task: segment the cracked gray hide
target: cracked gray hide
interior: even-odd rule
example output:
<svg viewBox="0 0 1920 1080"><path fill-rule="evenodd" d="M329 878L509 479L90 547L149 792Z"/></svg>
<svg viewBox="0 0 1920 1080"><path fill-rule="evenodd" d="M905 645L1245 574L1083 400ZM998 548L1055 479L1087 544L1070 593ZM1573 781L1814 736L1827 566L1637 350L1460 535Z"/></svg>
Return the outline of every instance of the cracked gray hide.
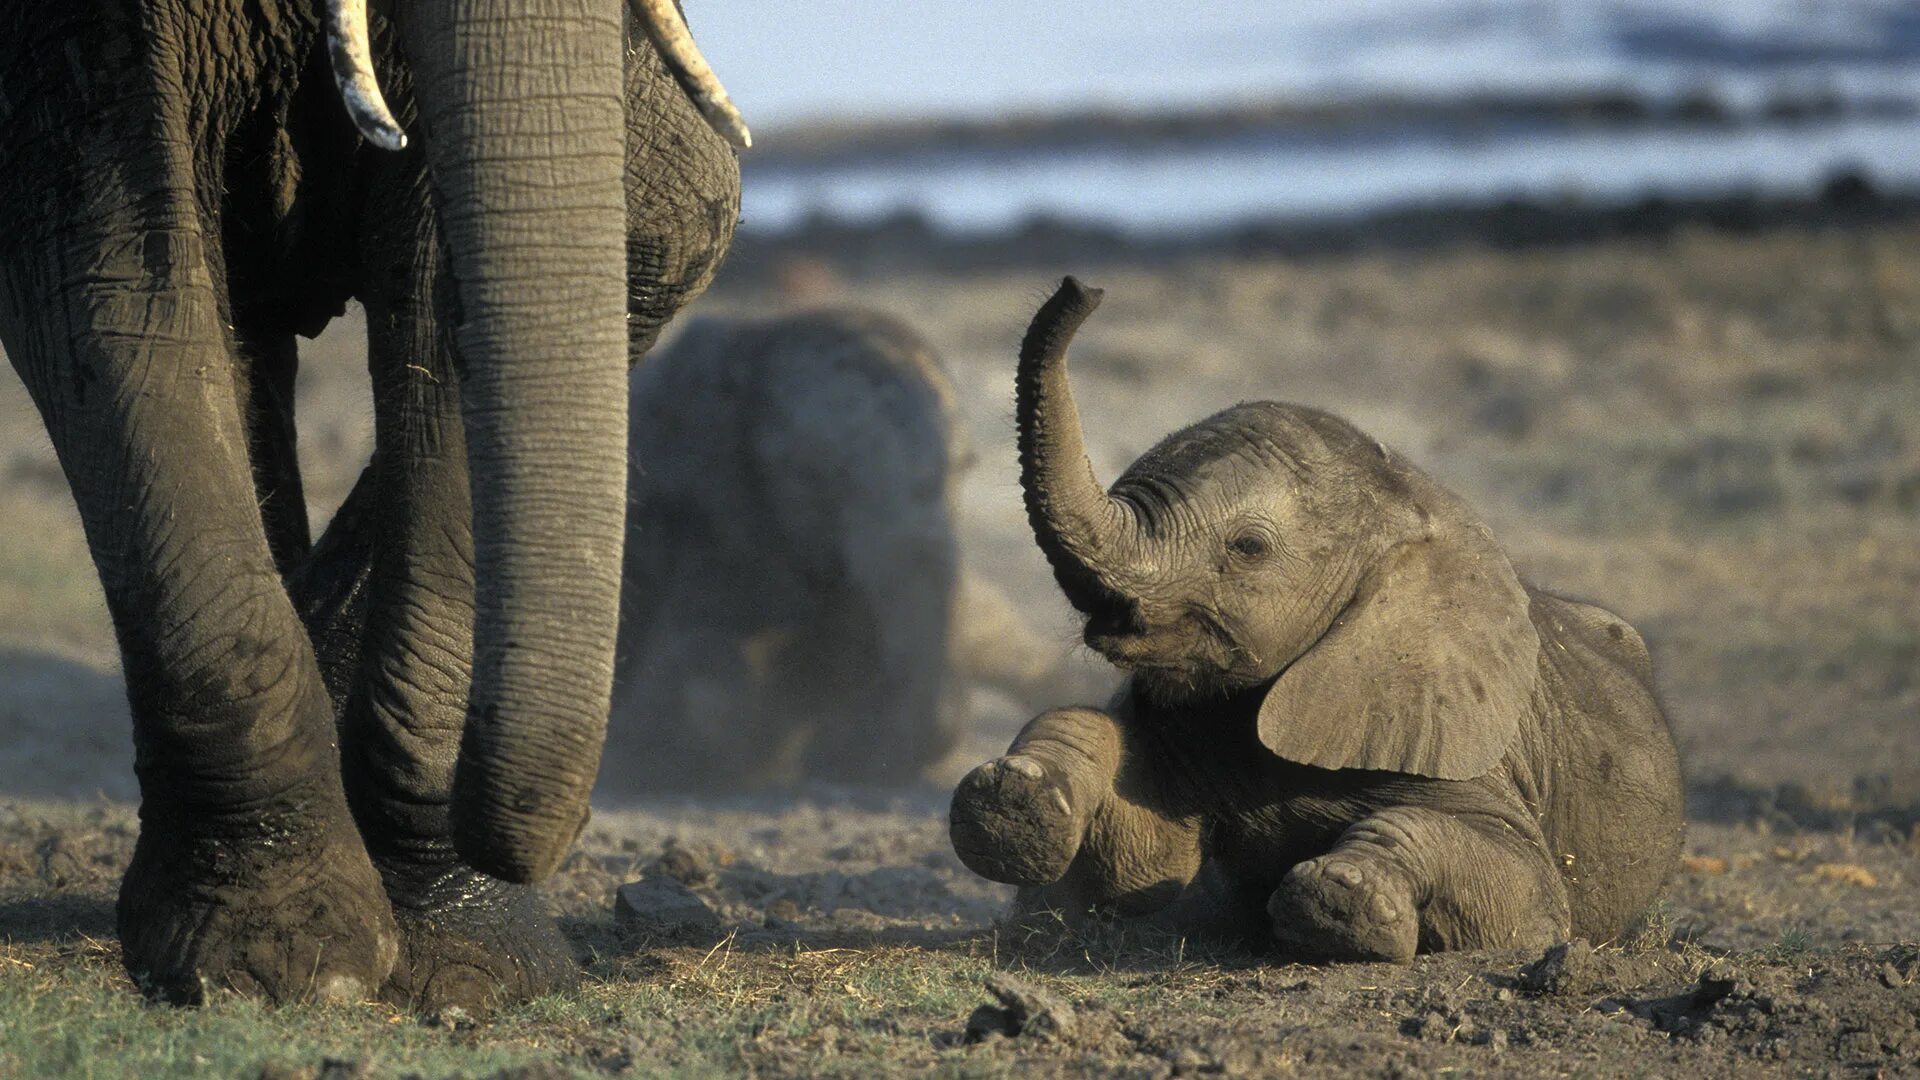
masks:
<svg viewBox="0 0 1920 1080"><path fill-rule="evenodd" d="M548 986L573 964L536 905L492 878L537 881L560 861L585 818L610 693L624 524L625 371L667 318L705 285L731 237L737 206L737 166L616 0L398 0L375 11L371 56L410 145L396 154L360 142L334 88L318 5L310 0L81 1L7 5L0 22L0 339L38 406L76 498L124 658L142 797L142 830L118 909L126 965L154 994L191 1000L221 986L280 999L368 994L392 973L391 996L467 1004ZM294 450L295 336L315 334L354 297L366 304L377 430L375 459L324 538L310 538Z"/></svg>

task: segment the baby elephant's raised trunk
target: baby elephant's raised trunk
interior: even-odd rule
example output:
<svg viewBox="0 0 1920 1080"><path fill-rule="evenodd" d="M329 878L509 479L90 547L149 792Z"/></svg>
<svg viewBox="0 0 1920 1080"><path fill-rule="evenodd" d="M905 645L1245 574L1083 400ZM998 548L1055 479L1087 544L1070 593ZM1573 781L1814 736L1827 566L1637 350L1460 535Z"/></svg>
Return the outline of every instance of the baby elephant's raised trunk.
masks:
<svg viewBox="0 0 1920 1080"><path fill-rule="evenodd" d="M1066 276L1056 293L1038 310L1022 342L1016 381L1018 440L1022 485L1030 525L1063 590L1076 605L1085 608L1091 596L1113 593L1116 576L1140 542L1140 526L1130 506L1106 493L1087 456L1080 421L1067 376L1067 348L1076 330L1097 307L1103 293Z"/></svg>

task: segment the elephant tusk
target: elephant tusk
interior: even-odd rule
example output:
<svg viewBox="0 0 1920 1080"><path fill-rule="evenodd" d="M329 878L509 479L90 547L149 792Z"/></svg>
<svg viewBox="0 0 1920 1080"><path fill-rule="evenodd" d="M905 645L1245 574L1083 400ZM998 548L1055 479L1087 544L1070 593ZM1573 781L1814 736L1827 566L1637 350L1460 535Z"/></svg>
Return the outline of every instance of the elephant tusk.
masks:
<svg viewBox="0 0 1920 1080"><path fill-rule="evenodd" d="M634 16L641 23L659 55L710 126L737 149L751 148L751 135L741 115L698 48L674 0L628 0Z"/></svg>
<svg viewBox="0 0 1920 1080"><path fill-rule="evenodd" d="M372 144L386 150L399 151L407 145L407 136L391 113L374 75L365 0L327 0L329 56L336 83L348 113L358 131Z"/></svg>

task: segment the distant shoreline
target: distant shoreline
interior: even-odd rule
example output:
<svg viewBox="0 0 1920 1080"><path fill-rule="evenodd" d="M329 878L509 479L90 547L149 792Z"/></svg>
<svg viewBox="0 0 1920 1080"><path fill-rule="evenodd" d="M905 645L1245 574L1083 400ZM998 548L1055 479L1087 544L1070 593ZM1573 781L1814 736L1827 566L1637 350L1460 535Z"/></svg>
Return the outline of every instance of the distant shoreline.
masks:
<svg viewBox="0 0 1920 1080"><path fill-rule="evenodd" d="M1799 126L1848 119L1908 119L1920 117L1920 101L1888 96L1847 97L1833 91L1778 91L1749 106L1705 90L1665 98L1624 89L1557 94L1468 95L1443 98L1384 96L1353 100L1270 99L1213 107L1125 111L1097 108L1051 113L1016 113L994 118L937 118L800 123L759 132L755 148L741 158L745 174L805 171L976 154L1116 148L1156 149L1245 137L1324 143L1375 140L1413 132L1472 139L1522 129L1549 131L1671 131Z"/></svg>
<svg viewBox="0 0 1920 1080"><path fill-rule="evenodd" d="M814 217L796 228L770 233L742 231L736 238L724 275L734 284L773 284L797 266L821 266L854 279L923 270L960 271L1156 262L1196 256L1227 254L1314 258L1373 251L1414 252L1473 245L1506 250L1571 246L1621 238L1660 239L1690 228L1748 235L1785 228L1859 229L1920 219L1920 191L1885 191L1857 172L1839 171L1812 195L1788 196L1735 191L1692 197L1648 196L1615 204L1569 199L1507 199L1474 203L1429 203L1338 217L1265 218L1176 234L1143 234L1120 227L1035 216L1009 229L965 233L943 230L919 212L905 211L873 222Z"/></svg>

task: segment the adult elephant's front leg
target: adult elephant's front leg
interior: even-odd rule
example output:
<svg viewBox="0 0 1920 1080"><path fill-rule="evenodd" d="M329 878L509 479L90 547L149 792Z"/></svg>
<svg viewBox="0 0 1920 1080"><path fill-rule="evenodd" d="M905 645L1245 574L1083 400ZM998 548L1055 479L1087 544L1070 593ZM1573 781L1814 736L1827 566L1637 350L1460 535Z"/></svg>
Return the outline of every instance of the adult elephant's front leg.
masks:
<svg viewBox="0 0 1920 1080"><path fill-rule="evenodd" d="M340 780L331 707L314 658L269 550L252 483L233 369L235 361L178 139L89 158L90 133L143 128L144 119L78 124L79 136L48 148L47 169L74 155L74 175L39 182L38 203L11 202L18 216L0 269L0 337L40 409L74 492L121 647L133 721L141 796L141 830L118 902L118 926L126 968L151 994L197 1002L213 990L232 989L280 1000L362 997L385 980L396 951L396 933L385 898L349 815ZM0 202L19 194L0 184Z"/></svg>
<svg viewBox="0 0 1920 1080"><path fill-rule="evenodd" d="M382 160L362 233L370 370L376 414L376 449L371 467L302 576L316 604L309 617L320 640L346 643L359 623L359 656L343 651L330 658L335 669L357 661L357 678L348 683L342 718L346 784L362 835L385 884L401 933L400 957L384 993L399 1003L428 1011L453 1005L474 1009L520 1000L573 982L579 967L534 889L482 875L459 858L450 835L453 775L467 714L474 645L474 562L471 507L458 382L446 331L435 315L435 293L446 281L423 179L410 156Z"/></svg>

